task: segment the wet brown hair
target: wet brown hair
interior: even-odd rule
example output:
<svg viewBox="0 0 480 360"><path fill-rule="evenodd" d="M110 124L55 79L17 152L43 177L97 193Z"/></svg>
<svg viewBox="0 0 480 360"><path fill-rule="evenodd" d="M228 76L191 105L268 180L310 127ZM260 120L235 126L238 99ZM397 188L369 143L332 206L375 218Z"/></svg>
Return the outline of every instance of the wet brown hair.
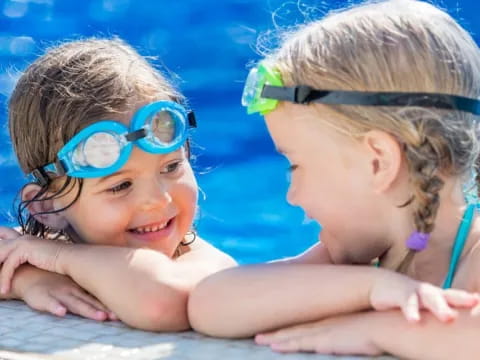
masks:
<svg viewBox="0 0 480 360"><path fill-rule="evenodd" d="M94 38L63 43L49 49L26 69L18 81L9 102L9 127L11 140L20 166L26 175L35 169L55 161L57 152L79 131L94 122L127 112L141 101L170 100L183 103L184 99L158 70L130 46L118 38L110 39L99 39ZM18 220L24 233L46 237L62 235L68 236L37 221L27 210L27 206L33 201L47 200L46 192L53 193L49 198L59 197L76 187L77 193L74 202L80 196L83 180L68 177L60 181L55 181L42 187L41 191L31 200L21 201L18 207Z"/></svg>
<svg viewBox="0 0 480 360"><path fill-rule="evenodd" d="M446 93L476 98L480 98L480 51L471 36L447 13L426 2L411 0L391 0L385 1L368 2L343 11L331 13L323 19L307 24L288 34L279 48L267 56L267 60L279 70L286 86L307 85L320 89L339 90ZM475 116L465 112L410 107L402 108L328 105L329 109L337 115L331 125L343 133L358 138L371 129L379 129L393 135L403 147L406 160L409 167L412 195L403 205L413 207L413 222L417 232L432 233L439 204L439 192L444 184L439 175L470 175L479 155L478 129ZM402 272L408 267L415 253L412 249L397 269Z"/></svg>

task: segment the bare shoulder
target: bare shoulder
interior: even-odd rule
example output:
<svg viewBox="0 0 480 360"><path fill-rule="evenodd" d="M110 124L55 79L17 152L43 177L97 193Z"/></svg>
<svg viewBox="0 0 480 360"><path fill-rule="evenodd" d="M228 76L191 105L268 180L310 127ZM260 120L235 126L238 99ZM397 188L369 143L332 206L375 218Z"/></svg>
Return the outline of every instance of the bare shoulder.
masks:
<svg viewBox="0 0 480 360"><path fill-rule="evenodd" d="M332 262L328 251L324 245L320 242L319 242L308 249L304 252L297 256L283 260L278 262L283 262L293 264L331 264Z"/></svg>
<svg viewBox="0 0 480 360"><path fill-rule="evenodd" d="M207 262L213 265L214 264L221 268L225 268L235 266L238 264L231 256L224 252L220 250L208 242L198 236L193 243L188 246L188 250L179 257L177 261L198 261Z"/></svg>
<svg viewBox="0 0 480 360"><path fill-rule="evenodd" d="M464 260L460 266L458 270L459 270L457 275L460 281L459 287L463 288L469 291L473 291L477 292L480 291L480 237L465 256Z"/></svg>

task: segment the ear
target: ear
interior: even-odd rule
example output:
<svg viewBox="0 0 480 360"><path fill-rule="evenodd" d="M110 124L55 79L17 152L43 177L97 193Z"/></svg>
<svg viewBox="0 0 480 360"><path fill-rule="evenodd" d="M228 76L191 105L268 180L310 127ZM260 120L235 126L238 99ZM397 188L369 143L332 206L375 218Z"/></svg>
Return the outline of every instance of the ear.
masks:
<svg viewBox="0 0 480 360"><path fill-rule="evenodd" d="M395 137L383 131L377 130L371 130L365 134L362 140L362 143L370 157L372 179L375 192L380 193L384 192L392 188L396 181L400 176L403 159L401 145Z"/></svg>
<svg viewBox="0 0 480 360"><path fill-rule="evenodd" d="M28 210L37 221L53 229L65 229L69 224L62 212L55 213L56 209L54 205L54 200L48 199L52 194L48 192L43 195L39 199L29 203L27 207ZM28 184L23 189L21 195L23 201L28 201L33 199L41 191L41 187L35 184Z"/></svg>

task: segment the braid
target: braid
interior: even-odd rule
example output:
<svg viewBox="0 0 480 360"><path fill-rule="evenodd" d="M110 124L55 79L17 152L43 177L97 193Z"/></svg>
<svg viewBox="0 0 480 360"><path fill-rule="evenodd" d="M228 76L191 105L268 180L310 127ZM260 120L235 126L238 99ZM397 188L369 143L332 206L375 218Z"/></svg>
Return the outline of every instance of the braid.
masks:
<svg viewBox="0 0 480 360"><path fill-rule="evenodd" d="M407 160L409 165L411 181L414 188L414 221L415 227L417 232L428 234L433 231L435 218L440 204L439 193L444 183L436 174L440 164L440 159L439 155L431 141L427 136L424 136L419 146L406 145L405 152ZM397 271L404 273L411 263L417 251L410 249L408 253L397 268Z"/></svg>

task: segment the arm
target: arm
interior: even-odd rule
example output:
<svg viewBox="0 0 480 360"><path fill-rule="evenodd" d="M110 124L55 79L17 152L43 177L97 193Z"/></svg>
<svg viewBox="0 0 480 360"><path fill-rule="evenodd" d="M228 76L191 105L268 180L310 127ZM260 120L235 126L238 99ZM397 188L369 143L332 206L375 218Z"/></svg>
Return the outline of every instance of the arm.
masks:
<svg viewBox="0 0 480 360"><path fill-rule="evenodd" d="M374 344L383 351L402 358L429 360L452 359L476 359L480 353L480 344L478 337L480 330L480 316L471 316L468 310L461 310L457 320L449 324L441 323L429 314L425 314L421 324L415 325L409 324L403 319L398 311L380 312L369 312L364 314L363 323L363 329L369 333Z"/></svg>
<svg viewBox="0 0 480 360"><path fill-rule="evenodd" d="M212 336L229 337L248 337L260 332L326 317L332 315L362 310L370 308L370 291L375 277L384 275L388 271L369 267L358 266L291 264L274 263L265 265L245 266L226 270L213 275L202 281L192 293L189 300L189 316L192 327L198 331Z"/></svg>
<svg viewBox="0 0 480 360"><path fill-rule="evenodd" d="M469 311L463 309L455 321L447 324L440 322L428 313L423 314L421 323L411 324L407 322L398 311L377 312L373 311L349 314L287 328L268 334L257 335L256 342L261 345L269 345L273 350L281 352L295 352L304 351L340 355L364 355L377 356L387 353L402 358L425 360L460 359L477 359L480 352L480 342L478 342L478 332L480 328L480 316L471 315Z"/></svg>
<svg viewBox="0 0 480 360"><path fill-rule="evenodd" d="M44 271L27 264L26 264L19 267L16 272L12 280L12 286L9 292L5 294L0 294L0 300L21 300L21 294L25 288L29 287L33 283L34 283L37 277L41 275Z"/></svg>
<svg viewBox="0 0 480 360"><path fill-rule="evenodd" d="M70 276L75 282L95 296L123 321L131 326L147 330L160 331L177 331L189 328L187 313L187 299L190 291L198 281L210 274L224 268L235 265L235 263L230 257L199 239L198 238L191 250L174 261L157 251L146 249L137 249L90 245L66 245L59 254L56 265L56 271Z"/></svg>
<svg viewBox="0 0 480 360"><path fill-rule="evenodd" d="M220 272L209 277L200 283L190 295L188 313L192 327L196 330L213 336L228 337L247 337L262 332L337 315L370 309L383 310L400 308L407 321L416 322L420 320L419 310L421 306L435 314L441 321L450 321L455 318L456 314L452 307L473 307L480 301L478 295L452 289L446 291L427 283L420 282L395 272L370 266L293 264L272 263L263 265L245 266Z"/></svg>

